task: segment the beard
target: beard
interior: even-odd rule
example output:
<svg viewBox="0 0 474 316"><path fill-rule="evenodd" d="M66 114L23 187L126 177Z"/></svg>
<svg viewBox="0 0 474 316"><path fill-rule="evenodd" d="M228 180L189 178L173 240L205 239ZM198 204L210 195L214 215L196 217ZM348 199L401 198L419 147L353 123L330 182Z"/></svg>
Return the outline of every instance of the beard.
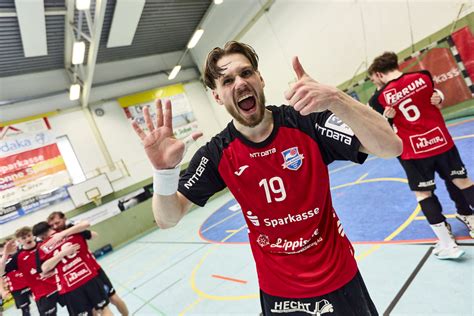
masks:
<svg viewBox="0 0 474 316"><path fill-rule="evenodd" d="M265 97L263 93L255 100L256 104L256 111L248 117L244 117L239 111L238 105L234 105L226 106L228 113L240 124L247 127L254 127L261 123L264 117L265 109Z"/></svg>

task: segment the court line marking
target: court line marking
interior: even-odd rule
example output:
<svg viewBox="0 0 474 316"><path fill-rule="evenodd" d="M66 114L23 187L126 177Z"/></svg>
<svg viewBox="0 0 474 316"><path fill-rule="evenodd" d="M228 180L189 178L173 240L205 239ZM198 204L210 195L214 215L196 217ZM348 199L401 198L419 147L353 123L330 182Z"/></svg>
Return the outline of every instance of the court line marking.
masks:
<svg viewBox="0 0 474 316"><path fill-rule="evenodd" d="M431 255L432 251L434 247L429 247L429 248L418 264L405 282L402 287L387 308L383 314L383 316L389 316L392 311L415 278L425 263Z"/></svg>
<svg viewBox="0 0 474 316"><path fill-rule="evenodd" d="M445 214L443 215L447 218L456 218L456 215L454 214ZM417 220L426 220L426 217L424 216L418 216L414 219Z"/></svg>
<svg viewBox="0 0 474 316"><path fill-rule="evenodd" d="M202 233L203 233L218 225L235 216L242 213L239 212L236 212L232 214L217 222L203 230L202 229Z"/></svg>
<svg viewBox="0 0 474 316"><path fill-rule="evenodd" d="M466 135L453 137L453 140L460 140L468 138L470 138L474 137L474 134L470 134Z"/></svg>
<svg viewBox="0 0 474 316"><path fill-rule="evenodd" d="M390 241L403 231L414 220L421 210L421 208L418 204L417 206L410 216L393 232L390 235L383 240L385 241ZM359 261L363 260L365 258L377 250L383 245L381 244L376 244L371 247L367 250L361 253L360 255L356 256L356 260Z"/></svg>
<svg viewBox="0 0 474 316"><path fill-rule="evenodd" d="M156 311L162 315L167 315L164 313L150 302L146 302L146 299L145 299L139 295L138 295L126 286L120 283L122 282L119 281L114 279L114 283L116 283L121 287L127 291L122 297L124 298L126 294L130 293L131 294L136 297L147 305L151 307L152 309Z"/></svg>
<svg viewBox="0 0 474 316"><path fill-rule="evenodd" d="M445 125L447 125L447 127L457 126L458 125L464 124L469 122L474 121L474 118L469 118L471 119L467 119L463 121L450 123Z"/></svg>
<svg viewBox="0 0 474 316"><path fill-rule="evenodd" d="M198 288L196 284L196 276L197 272L201 267L209 255L218 248L222 244L215 244L205 253L201 259L196 265L193 270L191 274L190 281L191 287L194 292L198 294L198 298L192 303L183 309L179 314L181 316L193 309L200 302L205 299L221 301L234 300L255 299L259 299L259 293L237 296L225 296L213 295L206 293ZM223 243L247 227L247 225L243 225L238 229L231 233L220 241Z"/></svg>
<svg viewBox="0 0 474 316"><path fill-rule="evenodd" d="M192 251L192 252L188 254L182 258L174 262L165 268L148 278L143 282L133 287L133 290L135 290L147 283L166 271L174 267L179 263L191 256L202 249L208 245L206 244L205 244ZM148 270L142 271L139 273L137 273L130 278L124 283L127 284L127 285L137 280L145 273L149 270L153 268L156 268L157 264L157 261L151 259L152 264ZM173 257L173 255L165 254L167 256Z"/></svg>
<svg viewBox="0 0 474 316"><path fill-rule="evenodd" d="M247 281L233 278L217 275L214 274L210 276L212 277L224 280L240 283L244 284L248 283Z"/></svg>
<svg viewBox="0 0 474 316"><path fill-rule="evenodd" d="M138 312L140 310L147 305L149 305L151 301L164 292L168 290L183 279L180 278L163 289L149 299L144 302L141 306L132 313L132 315L136 315ZM160 311L163 314L161 315L165 315L164 313Z"/></svg>
<svg viewBox="0 0 474 316"><path fill-rule="evenodd" d="M351 162L350 163L344 166L339 167L331 170L328 170L329 174L331 174L339 171L342 170L352 167L356 166L360 166L362 165L357 163ZM379 159L380 158L376 156L372 156L365 160L365 162L377 159Z"/></svg>
<svg viewBox="0 0 474 316"><path fill-rule="evenodd" d="M354 183L359 183L366 178L369 174L370 173L366 173L364 174L355 181Z"/></svg>
<svg viewBox="0 0 474 316"><path fill-rule="evenodd" d="M183 311L178 314L180 316L185 315L185 313L186 313L195 307L195 305L199 304L200 302L204 300L204 298L199 296L195 301L186 307Z"/></svg>

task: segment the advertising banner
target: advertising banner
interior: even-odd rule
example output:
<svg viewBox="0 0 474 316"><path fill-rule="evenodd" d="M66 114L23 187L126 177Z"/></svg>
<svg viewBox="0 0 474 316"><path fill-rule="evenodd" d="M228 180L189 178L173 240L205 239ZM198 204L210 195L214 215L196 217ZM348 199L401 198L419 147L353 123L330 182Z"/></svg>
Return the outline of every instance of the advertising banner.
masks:
<svg viewBox="0 0 474 316"><path fill-rule="evenodd" d="M142 111L144 107L149 106L152 118L156 123L155 102L156 99L162 99L163 102L169 99L172 105L173 130L175 138L182 139L198 129L198 125L186 95L182 84L178 84L155 89L154 89L123 97L118 99L119 104L123 107L127 117L132 120L136 120L140 126L144 131L148 131L144 119Z"/></svg>
<svg viewBox="0 0 474 316"><path fill-rule="evenodd" d="M70 178L63 159L50 130L40 130L36 132L23 133L19 132L7 135L0 141L0 224L11 220L69 198L66 188L70 183Z"/></svg>
<svg viewBox="0 0 474 316"><path fill-rule="evenodd" d="M436 88L441 90L445 96L445 100L443 103L443 107L448 107L470 99L471 97L471 93L464 80L461 72L449 48L434 48L417 58L413 58L404 62L400 65L400 69L404 72L408 72L422 70L422 69L427 70L431 73Z"/></svg>

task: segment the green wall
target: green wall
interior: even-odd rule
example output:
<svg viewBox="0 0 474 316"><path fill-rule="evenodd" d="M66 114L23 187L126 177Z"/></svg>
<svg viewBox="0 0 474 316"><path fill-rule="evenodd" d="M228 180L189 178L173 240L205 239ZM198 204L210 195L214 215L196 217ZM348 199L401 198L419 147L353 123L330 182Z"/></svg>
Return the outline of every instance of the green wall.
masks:
<svg viewBox="0 0 474 316"><path fill-rule="evenodd" d="M111 244L115 248L134 239L138 238L152 230L157 228L153 215L151 204L153 199L149 199L111 218L92 226L91 230L95 231L99 236L89 242L89 248L93 251L107 244Z"/></svg>

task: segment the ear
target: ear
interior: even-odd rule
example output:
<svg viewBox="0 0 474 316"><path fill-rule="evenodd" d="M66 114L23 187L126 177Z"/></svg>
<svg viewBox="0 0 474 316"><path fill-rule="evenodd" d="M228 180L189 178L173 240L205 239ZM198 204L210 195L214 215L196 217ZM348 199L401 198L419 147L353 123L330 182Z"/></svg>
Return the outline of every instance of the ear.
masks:
<svg viewBox="0 0 474 316"><path fill-rule="evenodd" d="M215 100L219 105L223 105L223 101L221 99L219 95L216 91L217 90L212 90L212 94Z"/></svg>
<svg viewBox="0 0 474 316"><path fill-rule="evenodd" d="M262 83L262 87L265 87L265 82L259 71L257 71L259 77Z"/></svg>

